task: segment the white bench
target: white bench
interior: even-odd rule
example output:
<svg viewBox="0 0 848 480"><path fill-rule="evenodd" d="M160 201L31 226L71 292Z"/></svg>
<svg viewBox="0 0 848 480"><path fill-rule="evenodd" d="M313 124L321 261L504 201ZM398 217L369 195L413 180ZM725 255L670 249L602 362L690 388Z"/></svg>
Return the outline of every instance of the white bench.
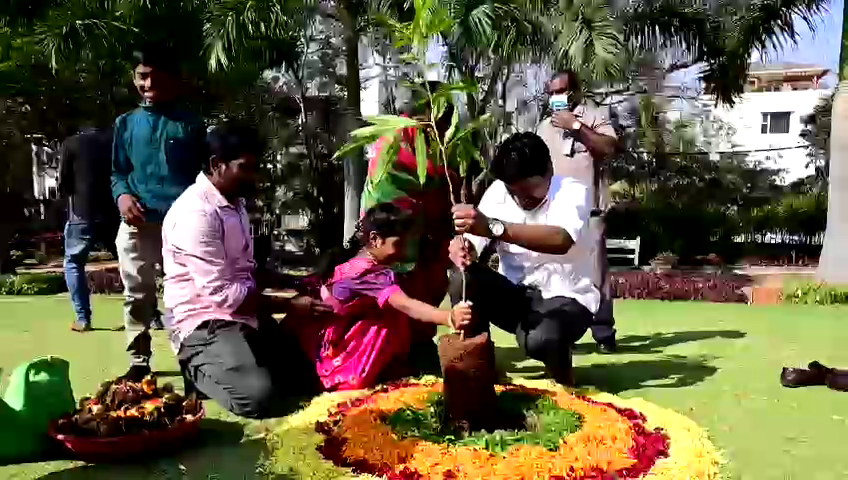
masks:
<svg viewBox="0 0 848 480"><path fill-rule="evenodd" d="M622 253L607 253L607 258L622 258L632 260L634 268L639 266L640 237L638 237L634 240L620 239L606 239L606 245L607 251L614 249Z"/></svg>

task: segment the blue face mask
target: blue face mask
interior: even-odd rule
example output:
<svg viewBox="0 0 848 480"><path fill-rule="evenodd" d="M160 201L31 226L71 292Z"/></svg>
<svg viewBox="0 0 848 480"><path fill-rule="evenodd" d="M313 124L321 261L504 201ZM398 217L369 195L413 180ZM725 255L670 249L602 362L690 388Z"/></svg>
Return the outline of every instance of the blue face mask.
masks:
<svg viewBox="0 0 848 480"><path fill-rule="evenodd" d="M569 100L569 96L566 92L566 94L556 94L550 95L549 100L549 105L550 109L554 112L565 110L568 110L570 107Z"/></svg>

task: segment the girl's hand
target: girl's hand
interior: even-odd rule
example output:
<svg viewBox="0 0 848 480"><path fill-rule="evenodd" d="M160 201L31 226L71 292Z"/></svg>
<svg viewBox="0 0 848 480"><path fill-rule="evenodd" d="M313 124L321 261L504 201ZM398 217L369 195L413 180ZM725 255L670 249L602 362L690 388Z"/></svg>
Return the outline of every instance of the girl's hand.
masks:
<svg viewBox="0 0 848 480"><path fill-rule="evenodd" d="M472 318L471 302L461 302L455 305L449 314L449 326L455 330L464 330L470 325Z"/></svg>

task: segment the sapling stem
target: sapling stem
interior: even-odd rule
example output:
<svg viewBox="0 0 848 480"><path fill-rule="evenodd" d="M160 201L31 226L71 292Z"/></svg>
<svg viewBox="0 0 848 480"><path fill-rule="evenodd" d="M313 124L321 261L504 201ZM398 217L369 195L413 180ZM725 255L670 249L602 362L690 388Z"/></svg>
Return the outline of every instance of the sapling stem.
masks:
<svg viewBox="0 0 848 480"><path fill-rule="evenodd" d="M448 163L448 157L445 144L438 131L433 99L433 92L430 91L429 85L425 83L425 87L429 99L430 107L430 122L423 122L435 133L431 136L436 142L438 149L437 155L440 156L443 163L449 191L450 200L452 206L456 206L456 199L455 192ZM461 272L462 295L461 300L464 304L467 300L467 286L466 271L462 267ZM462 203L466 203L466 178L461 179L463 183L460 193L460 199ZM464 340L464 331L460 329L460 338ZM462 163L462 158L458 160ZM461 238L461 235L456 236Z"/></svg>
<svg viewBox="0 0 848 480"><path fill-rule="evenodd" d="M427 122L436 134L433 135L439 148L439 154L442 158L442 162L445 167L445 177L448 181L448 191L450 196L451 206L456 206L456 196L451 178L447 152L436 128L436 121L431 116L431 121ZM462 302L465 303L467 299L466 288L467 282L465 276L465 270L463 267L460 271L462 274ZM464 204L466 200L466 181L464 177L462 180L462 187L459 192L460 200ZM465 330L459 330L459 338L465 341ZM462 235L457 235L457 237L462 237ZM432 96L430 105L432 105ZM430 93L428 89L428 94Z"/></svg>

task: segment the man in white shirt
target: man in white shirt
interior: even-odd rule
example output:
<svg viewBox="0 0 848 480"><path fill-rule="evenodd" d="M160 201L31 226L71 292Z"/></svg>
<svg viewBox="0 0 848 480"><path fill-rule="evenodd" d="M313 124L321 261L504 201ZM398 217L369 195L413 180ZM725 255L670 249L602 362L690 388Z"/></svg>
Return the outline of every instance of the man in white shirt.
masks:
<svg viewBox="0 0 848 480"><path fill-rule="evenodd" d="M605 177L603 165L614 153L616 146L616 133L610 120L609 110L584 99L578 76L570 69L553 74L546 88L549 98L549 114L538 126L536 132L546 143L550 151L555 175L573 177L592 190L592 214L589 223L592 261L594 265L593 280L601 293L601 304L590 329L601 353L613 353L617 350L614 325L613 303L609 281L603 213L609 206L609 193L608 182Z"/></svg>
<svg viewBox="0 0 848 480"><path fill-rule="evenodd" d="M590 260L587 228L591 207L591 190L573 178L554 175L549 151L544 141L534 133L525 132L512 135L501 144L490 166L490 171L496 180L486 192L477 208L471 205L456 205L453 211L455 230L465 236L455 238L450 247L451 259L459 269L465 269L465 281L463 286L462 275L456 268L451 274L450 294L453 303L461 302L464 292L479 322L477 328L487 329L490 323L515 334L519 344L530 357L544 362L549 373L557 382L572 385L571 350L574 343L584 335L599 307L600 294L592 279L593 266ZM499 273L476 260L486 247L494 247L500 258Z"/></svg>

